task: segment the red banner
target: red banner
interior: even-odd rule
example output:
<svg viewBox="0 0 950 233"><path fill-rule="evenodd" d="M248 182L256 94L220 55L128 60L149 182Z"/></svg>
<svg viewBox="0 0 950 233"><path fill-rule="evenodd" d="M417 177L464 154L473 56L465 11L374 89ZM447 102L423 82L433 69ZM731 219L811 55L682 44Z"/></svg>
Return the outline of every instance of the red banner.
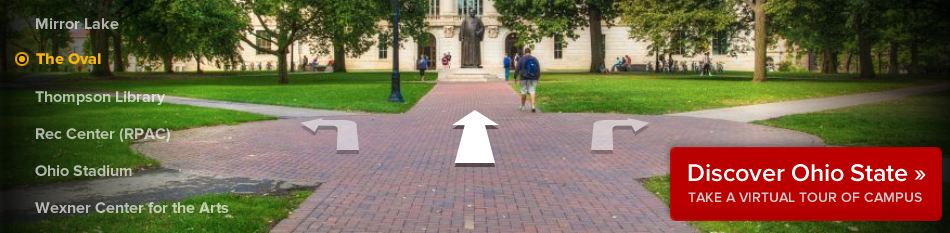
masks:
<svg viewBox="0 0 950 233"><path fill-rule="evenodd" d="M671 219L679 221L938 221L942 215L942 158L940 148L862 148L852 147L820 148L703 148L681 147L672 149L670 167L670 207Z"/></svg>

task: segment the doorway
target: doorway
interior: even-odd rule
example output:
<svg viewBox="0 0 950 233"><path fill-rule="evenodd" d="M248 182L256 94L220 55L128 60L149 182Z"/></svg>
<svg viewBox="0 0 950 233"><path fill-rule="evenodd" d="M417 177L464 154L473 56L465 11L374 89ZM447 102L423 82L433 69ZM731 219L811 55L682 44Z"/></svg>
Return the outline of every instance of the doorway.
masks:
<svg viewBox="0 0 950 233"><path fill-rule="evenodd" d="M436 47L437 49L437 45L435 36L430 33L426 33L424 38L417 43L418 46L417 49L418 52L416 60L417 62L419 54L423 55L428 57L428 65L429 69L438 69L437 61L441 61L441 56L437 54Z"/></svg>
<svg viewBox="0 0 950 233"><path fill-rule="evenodd" d="M517 56L515 55L523 55L523 51L520 46L517 45L518 37L517 33L511 33L506 36L505 41L505 48L506 54L507 56L513 58Z"/></svg>

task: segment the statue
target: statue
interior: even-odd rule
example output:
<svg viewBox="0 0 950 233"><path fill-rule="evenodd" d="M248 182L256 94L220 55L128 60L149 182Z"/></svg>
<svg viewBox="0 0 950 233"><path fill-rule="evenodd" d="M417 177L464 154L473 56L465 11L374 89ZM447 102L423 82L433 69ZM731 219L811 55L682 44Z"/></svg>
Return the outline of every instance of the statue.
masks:
<svg viewBox="0 0 950 233"><path fill-rule="evenodd" d="M475 16L475 10L471 10L468 16L463 21L459 34L460 34L459 38L462 44L462 55L461 60L462 68L481 68L481 63L480 44L484 36L485 27L481 19Z"/></svg>

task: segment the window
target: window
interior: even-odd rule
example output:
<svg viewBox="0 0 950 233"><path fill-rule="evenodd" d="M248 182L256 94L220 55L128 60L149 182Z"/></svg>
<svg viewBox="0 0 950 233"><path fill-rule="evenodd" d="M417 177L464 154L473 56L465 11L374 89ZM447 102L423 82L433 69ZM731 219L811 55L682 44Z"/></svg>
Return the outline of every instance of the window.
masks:
<svg viewBox="0 0 950 233"><path fill-rule="evenodd" d="M257 43L256 43L258 47L270 49L271 47L271 43L269 40L258 37L261 36L269 38L271 38L270 37L269 33L265 30L259 30L254 34L256 34L255 38L257 38ZM261 50L257 50L257 54L265 54L267 53Z"/></svg>
<svg viewBox="0 0 950 233"><path fill-rule="evenodd" d="M388 57L388 44L386 36L382 35L380 35L377 48L378 48L378 59L387 59Z"/></svg>
<svg viewBox="0 0 950 233"><path fill-rule="evenodd" d="M428 9L428 14L426 15L433 16L438 16L440 13L440 0L429 0Z"/></svg>
<svg viewBox="0 0 950 233"><path fill-rule="evenodd" d="M716 55L722 55L727 54L729 53L730 41L729 34L725 32L718 32L715 37L713 41L712 49L713 49L712 53Z"/></svg>
<svg viewBox="0 0 950 233"><path fill-rule="evenodd" d="M562 59L563 57L563 37L562 37L559 36L554 38L554 58L557 59Z"/></svg>
<svg viewBox="0 0 950 233"><path fill-rule="evenodd" d="M457 0L458 12L461 15L468 15L469 10L474 10L476 11L476 15L482 15L483 13L483 0Z"/></svg>

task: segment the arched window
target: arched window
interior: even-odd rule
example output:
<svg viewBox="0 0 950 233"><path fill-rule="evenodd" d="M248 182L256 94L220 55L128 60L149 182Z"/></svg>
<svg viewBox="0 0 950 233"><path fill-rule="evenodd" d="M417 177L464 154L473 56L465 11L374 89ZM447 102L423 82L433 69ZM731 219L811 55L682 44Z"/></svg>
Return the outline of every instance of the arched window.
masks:
<svg viewBox="0 0 950 233"><path fill-rule="evenodd" d="M468 12L473 9L476 10L476 15L482 15L483 13L483 0L457 0L458 12L461 15L468 15Z"/></svg>

